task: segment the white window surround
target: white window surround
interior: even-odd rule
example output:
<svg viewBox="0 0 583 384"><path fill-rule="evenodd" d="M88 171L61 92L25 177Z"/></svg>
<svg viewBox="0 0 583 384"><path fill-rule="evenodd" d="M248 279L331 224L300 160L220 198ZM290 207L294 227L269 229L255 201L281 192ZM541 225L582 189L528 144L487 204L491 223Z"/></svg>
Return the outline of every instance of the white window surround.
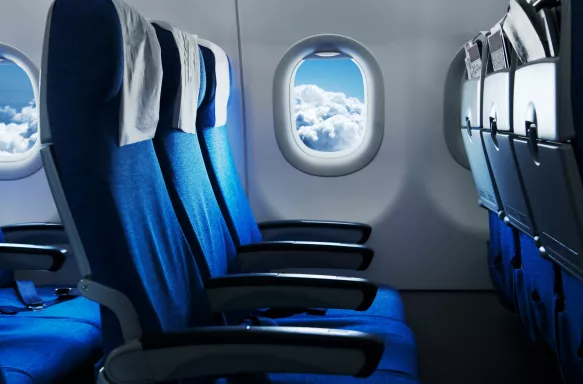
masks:
<svg viewBox="0 0 583 384"><path fill-rule="evenodd" d="M0 161L0 180L14 180L27 177L39 171L42 167L42 163L39 150L42 142L39 138L32 148L24 153L15 155ZM36 104L38 110L39 104L39 70L35 65L24 53L9 45L0 43L0 57L9 60L23 69L30 79Z"/></svg>
<svg viewBox="0 0 583 384"><path fill-rule="evenodd" d="M381 145L384 132L384 84L381 70L372 53L360 43L350 38L338 35L316 35L300 41L292 46L285 54L281 60L275 72L273 92L274 107L274 126L278 145L283 155L290 164L301 171L312 175L330 177L347 175L358 171L370 163L376 155ZM362 71L365 88L365 103L367 111L365 135L361 144L347 150L335 152L326 152L318 151L308 148L301 140L297 132L293 111L294 107L294 86L295 72L304 59L312 55L323 52L338 52L353 59Z"/></svg>

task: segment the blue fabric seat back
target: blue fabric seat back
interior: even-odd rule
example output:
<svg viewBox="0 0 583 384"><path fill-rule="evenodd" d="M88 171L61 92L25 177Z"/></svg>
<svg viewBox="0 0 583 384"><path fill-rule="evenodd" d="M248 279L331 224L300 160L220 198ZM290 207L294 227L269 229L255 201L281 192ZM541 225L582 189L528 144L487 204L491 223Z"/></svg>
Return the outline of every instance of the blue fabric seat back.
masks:
<svg viewBox="0 0 583 384"><path fill-rule="evenodd" d="M213 320L192 253L184 238L167 192L152 141L148 140L120 147L118 143L121 90L124 58L121 25L111 0L57 0L52 15L46 71L47 110L52 136L52 153L69 207L91 268L93 279L126 295L135 306L144 332L157 332L211 324ZM102 321L105 347L108 352L122 341L117 321L109 311L104 311Z"/></svg>
<svg viewBox="0 0 583 384"><path fill-rule="evenodd" d="M181 62L178 49L171 32L159 26L155 26L159 41L162 48L162 62L164 71L159 124L154 140L154 145L173 205L186 238L194 254L203 278L220 276L238 272L235 248L214 194L204 163L197 136L183 131L173 126L173 117L177 95L181 80ZM201 90L199 94L199 105L205 94L206 75L201 55Z"/></svg>
<svg viewBox="0 0 583 384"><path fill-rule="evenodd" d="M533 239L528 235L520 233L521 268L516 270L516 291L520 317L530 339L535 342L544 342L556 352L558 348L555 315L557 306L555 302L557 298L555 291L555 267L551 261L543 259Z"/></svg>
<svg viewBox="0 0 583 384"><path fill-rule="evenodd" d="M262 238L248 200L238 175L229 145L226 124L217 126L215 109L220 108L226 109L228 105L216 105L216 97L217 75L215 70L215 55L210 48L200 46L207 70L207 81L206 95L199 109L197 117L197 130L207 170L218 202L236 246L251 244L261 242ZM231 82L231 72L229 67L229 86Z"/></svg>
<svg viewBox="0 0 583 384"><path fill-rule="evenodd" d="M513 242L509 241L508 234L509 228L499 218L496 213L489 211L489 220L490 236L488 244L488 261L490 277L496 293L501 303L508 309L514 311L515 309L515 298L513 284L513 271L510 264L510 259L512 259L514 252Z"/></svg>
<svg viewBox="0 0 583 384"><path fill-rule="evenodd" d="M562 271L562 285L564 292L564 308L559 308L557 321L559 333L558 342L560 347L559 354L560 361L563 377L566 383L578 383L583 382L583 307L582 303L583 293L583 283L577 278L566 271Z"/></svg>
<svg viewBox="0 0 583 384"><path fill-rule="evenodd" d="M565 383L578 383L583 382L583 281L563 269L560 274L562 291L564 298L564 306L559 307L558 313L559 351L560 362ZM579 21L583 16L583 3L575 1L570 3L571 19L571 82L572 86L571 91L573 114L576 116L580 115L583 104L583 48L578 37L583 36L583 25ZM583 125L578 118L573 119L576 138L571 142L574 148L580 174L583 179Z"/></svg>

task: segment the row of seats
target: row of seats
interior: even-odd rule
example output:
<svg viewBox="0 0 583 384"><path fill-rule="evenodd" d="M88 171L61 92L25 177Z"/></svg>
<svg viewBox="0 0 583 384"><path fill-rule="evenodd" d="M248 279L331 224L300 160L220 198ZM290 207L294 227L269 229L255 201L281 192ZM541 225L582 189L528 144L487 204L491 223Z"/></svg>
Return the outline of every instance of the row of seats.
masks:
<svg viewBox="0 0 583 384"><path fill-rule="evenodd" d="M96 380L102 383L177 382L188 378L203 382L313 383L317 382L418 383L417 352L413 334L404 321L404 312L400 294L390 287L379 287L363 279L310 275L270 273L281 268L333 268L361 270L368 268L375 252L364 244L371 232L366 224L322 221L293 221L256 223L239 180L228 146L226 116L232 73L226 54L216 45L162 22L151 22L120 0L56 0L48 14L41 82L41 153L48 180L83 278L79 284L81 294L101 305L101 310L83 297L72 297L40 311L21 311L0 316L0 321L27 327L21 318L34 318L34 327L14 329L14 346L0 343L0 369L7 383L34 382L65 382L63 377L87 377L96 363L101 368ZM89 324L93 318L93 339L88 339L89 329L75 329L67 323ZM18 282L6 290L17 297L24 284ZM54 287L38 287L37 292L55 296ZM104 353L104 361L94 355L95 345ZM19 378L10 377L13 371L23 373ZM0 322L0 332L10 328ZM37 250L35 260L44 255Z"/></svg>
<svg viewBox="0 0 583 384"><path fill-rule="evenodd" d="M511 0L507 13L491 30L480 34L466 45L468 71L462 85L462 134L482 207L489 209L490 233L488 260L493 284L503 304L517 313L529 337L533 342L545 344L557 354L565 384L583 382L583 238L583 189L581 179L583 166L579 136L583 134L583 128L577 116L581 104L583 52L577 41L583 7L578 1L537 1Z"/></svg>

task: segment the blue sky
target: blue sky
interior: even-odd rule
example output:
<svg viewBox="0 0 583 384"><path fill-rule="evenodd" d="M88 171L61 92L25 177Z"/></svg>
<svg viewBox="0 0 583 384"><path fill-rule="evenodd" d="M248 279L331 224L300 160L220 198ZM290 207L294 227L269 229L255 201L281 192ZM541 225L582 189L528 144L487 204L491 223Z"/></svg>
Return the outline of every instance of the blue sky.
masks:
<svg viewBox="0 0 583 384"><path fill-rule="evenodd" d="M303 62L298 69L296 73L294 86L310 84L316 85L326 91L331 92L342 92L348 97L355 97L364 103L364 87L362 75L356 63L349 59L311 59Z"/></svg>
<svg viewBox="0 0 583 384"><path fill-rule="evenodd" d="M18 110L28 105L30 101L34 98L32 87L29 79L27 75L20 67L9 61L0 61L0 107L9 106Z"/></svg>

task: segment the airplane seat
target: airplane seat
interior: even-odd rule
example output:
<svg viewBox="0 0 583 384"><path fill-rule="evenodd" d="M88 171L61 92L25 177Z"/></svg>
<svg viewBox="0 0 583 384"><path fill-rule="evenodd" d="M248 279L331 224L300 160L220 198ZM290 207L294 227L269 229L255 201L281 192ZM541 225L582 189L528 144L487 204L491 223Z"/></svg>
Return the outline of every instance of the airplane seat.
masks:
<svg viewBox="0 0 583 384"><path fill-rule="evenodd" d="M361 223L314 220L285 220L257 223L245 192L239 178L228 142L226 105L229 98L232 79L228 61L220 63L223 76L216 79L218 85L214 87L209 87L213 93L207 97L198 115L197 120L199 139L206 165L218 202L236 246L244 246L269 241L307 241L364 244L369 239L372 229L369 225ZM210 127L214 129L205 129Z"/></svg>
<svg viewBox="0 0 583 384"><path fill-rule="evenodd" d="M566 383L574 383L583 382L583 276L582 272L583 262L581 248L572 246L574 234L580 241L583 237L581 230L582 219L580 207L576 203L580 203L583 196L579 194L574 194L568 204L577 216L576 227L572 228L577 232L558 233L564 236L569 236L571 241L567 242L562 238L557 239L572 249L569 253L559 248L561 255L568 255L570 263L566 264L564 259L558 255L554 255L555 249L548 251L555 261L559 261L561 268L559 276L561 295L558 299L558 342L560 347L559 355L563 376ZM567 51L570 55L564 55L568 64L561 68L567 76L559 77L563 82L559 86L558 95L566 96L562 101L569 104L572 108L561 111L565 116L564 123L572 120L574 136L570 142L579 172L572 171L566 174L566 178L570 178L576 188L580 188L580 181L583 176L583 127L578 119L579 111L583 103L582 93L583 87L583 50L577 38L582 35L583 31L580 21L583 16L583 4L571 0L564 8L561 22L563 34L560 39L562 55ZM573 164L573 160L566 162L565 168ZM568 150L564 149L566 156L571 157ZM568 225L575 224L569 220Z"/></svg>
<svg viewBox="0 0 583 384"><path fill-rule="evenodd" d="M210 285L218 278L231 276L240 271L237 261L237 253L225 224L205 168L196 132L188 132L195 126L180 120L175 113L184 108L191 108L190 102L184 103L184 92L198 94L199 104L206 95L206 80L213 80L213 75L209 76L208 71L214 71L214 61L207 66L202 56L186 59L187 49L180 48L175 36L185 33L164 22L153 22L160 43L163 68L163 74L159 124L153 142L163 175L178 218L206 285ZM379 369L399 370L415 377L417 372L416 349L413 333L403 322L387 318L331 315L329 309L325 316L315 315L290 313L283 318L263 319L261 313L251 315L248 311L229 311L226 318L229 324L239 324L242 320L252 324L257 321L261 324L357 330L381 335L390 341L391 348L386 350ZM192 90L195 84L184 85L185 73L200 73L200 91ZM184 71L184 64L200 59L200 71L193 68ZM285 292L281 293L285 296L280 300L286 305ZM356 312L346 311L351 314Z"/></svg>
<svg viewBox="0 0 583 384"><path fill-rule="evenodd" d="M66 255L64 250L54 247L6 243L2 229L0 227L0 268L0 274L3 278L0 287L0 371L6 384L15 383L53 382L72 383L86 382L94 377L94 366L101 356L101 328L98 305L69 291L69 287L61 286L36 286L30 281L14 281L13 269L39 269L58 270L64 262ZM72 355L67 361L61 363L62 355ZM55 289L64 290L57 295ZM27 225L29 229L39 225ZM14 227L7 227L11 232Z"/></svg>
<svg viewBox="0 0 583 384"><path fill-rule="evenodd" d="M542 72L528 79L528 72L537 67L537 59L542 64L538 67L544 67L558 52L551 47L553 55L540 48L547 39L541 36L540 31L558 32L555 24L556 16L550 9L535 9L533 5L512 0L504 18L492 28L488 40L488 50L483 102L483 126L488 128L483 130L482 135L505 214L505 222L512 228L517 257L508 264L514 275L514 288L518 315L530 339L534 342L543 342L557 352L556 323L556 272L552 262L540 256L540 205L545 203L541 200L533 199L533 180L522 166L530 167L538 161L535 151L525 156L524 148L520 148L521 142L528 134L523 131L526 123L528 131L536 126L528 126L531 116L530 108L535 104L545 118L543 122L548 123L553 110L554 81L545 79L554 76L553 72ZM539 46L523 48L522 42L528 37ZM540 100L542 94L547 95L550 99ZM529 49L531 55L526 57L524 52Z"/></svg>
<svg viewBox="0 0 583 384"><path fill-rule="evenodd" d="M511 229L507 228L505 221L505 214L490 162L485 149L482 135L484 110L483 103L485 79L487 74L486 59L489 33L485 32L480 34L465 45L466 59L466 72L462 84L461 127L461 133L479 198L478 204L489 211L488 217L490 232L490 237L488 245L488 268L496 294L500 299L501 304L514 312L516 307L514 283L515 279L511 261L518 256L515 252L517 245Z"/></svg>
<svg viewBox="0 0 583 384"><path fill-rule="evenodd" d="M226 114L230 91L231 71L227 55L221 48L211 42L201 39L200 44L203 58L207 69L206 94L197 114L197 131L202 155L215 195L225 219L229 223L229 215L238 216L232 209L224 209L233 196L238 196L239 202L233 201L229 204L243 206L250 213L249 203L239 181L230 152L227 136ZM236 231L230 231L239 254L238 260L243 264L242 269L246 270L244 262L254 256L260 261L265 261L268 257L275 269L294 268L293 261L288 258L282 258L282 263L275 263L274 256L280 253L291 255L298 246L305 246L299 256L300 264L295 264L295 268L308 267L312 264L317 268L326 268L326 263L332 263L329 268L339 268L337 262L347 255L341 254L348 250L359 252L363 246L337 245L328 243L308 242L267 242L237 246L239 238ZM402 300L397 290L388 286L381 286L373 303L366 311L358 312L335 309L327 309L326 314L332 316L357 315L389 317L403 322L406 318ZM227 192L232 189L240 190L232 195ZM316 264L320 256L323 261L321 265ZM267 246L263 251L261 245ZM340 253L334 250L339 247ZM247 220L243 218L239 222Z"/></svg>
<svg viewBox="0 0 583 384"><path fill-rule="evenodd" d="M228 377L235 382L301 383L308 382L417 383L415 372L399 366L408 353L399 346L402 335L393 338L339 329L246 325L224 326L214 316L225 312L225 308L242 305L252 297L258 302L276 299L273 295L252 294L264 286L265 281L277 280L276 288L288 281L306 283L307 278L271 274L256 276L262 284L243 287L236 285L242 277L202 282L193 253L201 251L188 245L176 216L152 139L158 126L162 81L162 57L155 29L141 15L119 0L57 0L50 16L48 63L44 75L46 110L41 109L41 121L45 121L42 154L50 186L66 229L76 247L75 254L86 276L80 281L81 292L110 309L104 316L103 332L107 358L98 378L100 383L154 382L177 383L181 380ZM393 364L382 356L386 345L387 352L401 359ZM215 220L199 212L199 221ZM311 296L295 295L308 301Z"/></svg>

